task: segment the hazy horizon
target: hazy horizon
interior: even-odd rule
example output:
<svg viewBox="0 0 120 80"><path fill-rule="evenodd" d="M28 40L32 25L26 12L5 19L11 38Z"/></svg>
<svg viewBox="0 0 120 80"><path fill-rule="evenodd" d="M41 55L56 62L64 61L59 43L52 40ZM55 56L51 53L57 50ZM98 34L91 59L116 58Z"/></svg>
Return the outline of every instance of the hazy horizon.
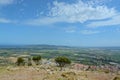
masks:
<svg viewBox="0 0 120 80"><path fill-rule="evenodd" d="M4 47L10 46L8 47L14 46L12 47L16 46L20 47L18 46L61 46L62 47L63 46L70 47L74 47L78 48L76 47L81 48L120 48L120 46L81 46L69 45L65 45L51 44L0 44L0 48L1 47L5 46Z"/></svg>

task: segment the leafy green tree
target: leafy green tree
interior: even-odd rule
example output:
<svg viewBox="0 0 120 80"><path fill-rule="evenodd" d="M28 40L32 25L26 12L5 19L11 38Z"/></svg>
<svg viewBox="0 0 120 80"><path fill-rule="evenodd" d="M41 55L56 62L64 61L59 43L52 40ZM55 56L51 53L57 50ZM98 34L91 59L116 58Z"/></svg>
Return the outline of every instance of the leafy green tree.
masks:
<svg viewBox="0 0 120 80"><path fill-rule="evenodd" d="M41 60L41 56L40 55L38 56L33 56L32 60L37 64L35 65L38 65L40 60Z"/></svg>
<svg viewBox="0 0 120 80"><path fill-rule="evenodd" d="M55 60L55 61L61 69L61 71L63 67L67 64L71 64L71 60L66 57L62 56L58 56L60 57L56 57Z"/></svg>
<svg viewBox="0 0 120 80"><path fill-rule="evenodd" d="M18 66L23 65L24 65L24 59L20 57L16 60L18 61L16 63Z"/></svg>

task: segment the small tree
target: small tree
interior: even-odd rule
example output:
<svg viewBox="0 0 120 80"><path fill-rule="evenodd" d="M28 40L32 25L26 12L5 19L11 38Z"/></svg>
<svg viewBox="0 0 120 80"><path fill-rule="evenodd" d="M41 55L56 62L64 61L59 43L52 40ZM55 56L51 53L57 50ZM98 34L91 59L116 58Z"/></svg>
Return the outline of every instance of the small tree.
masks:
<svg viewBox="0 0 120 80"><path fill-rule="evenodd" d="M28 66L32 66L31 58L29 56L28 61Z"/></svg>
<svg viewBox="0 0 120 80"><path fill-rule="evenodd" d="M24 65L24 59L20 57L16 60L18 61L16 62L18 66L23 65Z"/></svg>
<svg viewBox="0 0 120 80"><path fill-rule="evenodd" d="M60 57L56 57L55 60L55 61L61 69L62 71L62 67L63 67L67 64L71 64L71 60L66 57L62 56L58 56Z"/></svg>
<svg viewBox="0 0 120 80"><path fill-rule="evenodd" d="M37 64L35 65L38 65L40 60L41 60L41 56L40 55L38 56L33 56L32 60Z"/></svg>

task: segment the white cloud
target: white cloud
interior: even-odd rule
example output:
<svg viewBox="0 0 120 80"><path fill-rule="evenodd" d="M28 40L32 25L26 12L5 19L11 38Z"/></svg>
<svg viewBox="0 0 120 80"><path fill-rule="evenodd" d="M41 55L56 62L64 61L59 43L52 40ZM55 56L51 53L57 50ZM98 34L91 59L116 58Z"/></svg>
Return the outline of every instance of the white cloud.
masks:
<svg viewBox="0 0 120 80"><path fill-rule="evenodd" d="M11 23L11 21L7 19L1 18L0 19L0 23Z"/></svg>
<svg viewBox="0 0 120 80"><path fill-rule="evenodd" d="M103 21L96 21L92 22L86 26L91 27L95 28L96 27L107 26L120 25L120 15L116 15L118 16L115 16L110 19Z"/></svg>
<svg viewBox="0 0 120 80"><path fill-rule="evenodd" d="M36 25L46 25L53 24L57 22L64 22L66 20L64 18L60 17L61 18L51 17L45 17L43 18L33 19L26 21L25 20L25 24Z"/></svg>
<svg viewBox="0 0 120 80"><path fill-rule="evenodd" d="M7 5L11 4L15 1L13 0L0 0L0 8ZM2 18L0 17L0 23L12 23L15 22L4 18ZM0 12L1 15L3 13L1 12Z"/></svg>
<svg viewBox="0 0 120 80"><path fill-rule="evenodd" d="M78 2L73 4L69 4L60 2L54 2L54 7L51 8L50 14L51 16L60 17L65 17L68 21L69 22L78 22L82 23L89 20L99 20L109 18L117 14L116 13L116 12L114 8L109 8L106 6L99 6L101 5L94 6L94 4L87 3L80 1Z"/></svg>
<svg viewBox="0 0 120 80"><path fill-rule="evenodd" d="M104 5L112 1L113 0L89 0L89 3L95 5Z"/></svg>
<svg viewBox="0 0 120 80"><path fill-rule="evenodd" d="M105 19L110 18L117 14L117 11L113 8L108 8L107 6L103 5L96 5L96 3L98 0L96 2L93 0L92 0L88 2L84 2L80 0L78 2L70 4L63 2L53 2L54 6L50 8L49 15L48 15L49 17L40 18L27 21L27 24L40 25L57 23L58 22L77 23L75 22L83 23L90 20L101 20Z"/></svg>
<svg viewBox="0 0 120 80"><path fill-rule="evenodd" d="M80 33L83 34L87 35L100 33L100 31L87 30L81 30Z"/></svg>
<svg viewBox="0 0 120 80"><path fill-rule="evenodd" d="M72 33L76 32L76 27L74 26L71 26L64 28L64 31L68 33Z"/></svg>
<svg viewBox="0 0 120 80"><path fill-rule="evenodd" d="M13 0L0 0L0 5L6 5L11 4L15 1Z"/></svg>

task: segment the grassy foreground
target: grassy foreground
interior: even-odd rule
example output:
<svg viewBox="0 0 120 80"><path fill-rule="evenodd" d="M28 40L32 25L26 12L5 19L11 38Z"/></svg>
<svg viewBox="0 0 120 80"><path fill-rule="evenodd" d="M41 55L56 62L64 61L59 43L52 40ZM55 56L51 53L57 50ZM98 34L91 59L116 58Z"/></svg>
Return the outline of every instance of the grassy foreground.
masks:
<svg viewBox="0 0 120 80"><path fill-rule="evenodd" d="M120 80L118 79L113 79L117 76L118 77L120 77L120 75L113 74L111 73L107 73L96 71L83 71L79 70L79 71L71 69L67 69L67 67L65 70L61 71L58 71L60 70L56 67L54 67L54 69L50 67L45 68L43 65L39 65L41 66L36 66L32 67L34 66L27 67L29 66L23 67L0 67L0 80Z"/></svg>

